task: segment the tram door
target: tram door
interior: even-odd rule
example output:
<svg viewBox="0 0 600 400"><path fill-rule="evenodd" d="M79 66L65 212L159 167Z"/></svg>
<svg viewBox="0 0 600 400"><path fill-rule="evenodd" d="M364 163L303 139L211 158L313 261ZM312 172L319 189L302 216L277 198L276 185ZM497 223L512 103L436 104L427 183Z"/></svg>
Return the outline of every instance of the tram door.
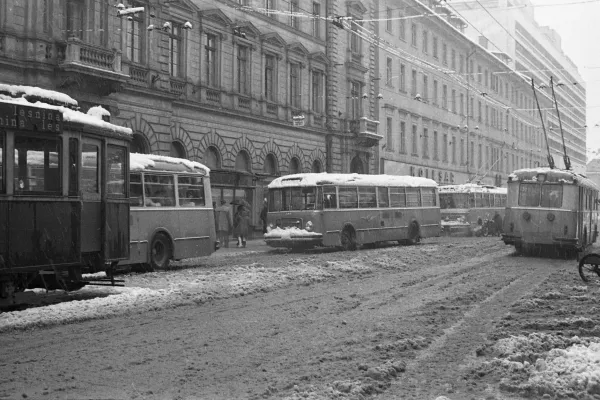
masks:
<svg viewBox="0 0 600 400"><path fill-rule="evenodd" d="M102 151L102 141L90 138L83 138L81 146L80 177L80 181L79 188L82 202L81 221L81 249L82 253L99 253L102 249L102 195L101 191L103 186L101 181L102 177L101 169Z"/></svg>

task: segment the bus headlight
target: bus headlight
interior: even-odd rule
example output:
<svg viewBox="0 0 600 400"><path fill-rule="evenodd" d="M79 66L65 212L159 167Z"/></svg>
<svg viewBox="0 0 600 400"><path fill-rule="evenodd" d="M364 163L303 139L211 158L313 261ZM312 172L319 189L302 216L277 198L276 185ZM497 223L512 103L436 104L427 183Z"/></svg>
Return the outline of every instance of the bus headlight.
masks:
<svg viewBox="0 0 600 400"><path fill-rule="evenodd" d="M305 229L310 232L313 230L313 225L312 221L308 221L305 225Z"/></svg>
<svg viewBox="0 0 600 400"><path fill-rule="evenodd" d="M547 215L547 219L551 222L553 222L555 219L555 215L552 213L548 213Z"/></svg>
<svg viewBox="0 0 600 400"><path fill-rule="evenodd" d="M529 221L531 218L531 214L529 212L525 211L522 215L522 216L525 221Z"/></svg>

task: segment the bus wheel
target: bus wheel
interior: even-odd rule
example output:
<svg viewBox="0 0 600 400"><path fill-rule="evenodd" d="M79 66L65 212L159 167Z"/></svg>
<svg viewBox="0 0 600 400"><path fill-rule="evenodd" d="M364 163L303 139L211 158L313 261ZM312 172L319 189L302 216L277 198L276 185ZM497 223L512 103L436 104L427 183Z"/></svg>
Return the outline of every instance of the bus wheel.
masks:
<svg viewBox="0 0 600 400"><path fill-rule="evenodd" d="M587 264L586 262L589 256L585 256L580 260L578 269L580 277L585 282L589 282L593 280L591 279L596 279L600 278L600 268L598 264ZM598 257L594 255L594 257Z"/></svg>
<svg viewBox="0 0 600 400"><path fill-rule="evenodd" d="M158 233L153 238L150 250L150 265L151 270L161 269L165 269L169 266L170 252L170 246L168 238L162 233Z"/></svg>
<svg viewBox="0 0 600 400"><path fill-rule="evenodd" d="M346 251L352 251L356 250L357 246L356 241L356 235L353 229L349 227L343 229L341 236L341 242L342 248Z"/></svg>
<svg viewBox="0 0 600 400"><path fill-rule="evenodd" d="M415 221L413 221L410 226L408 232L408 238L407 240L408 244L413 245L417 244L420 240L420 238L419 231L420 231L418 223Z"/></svg>

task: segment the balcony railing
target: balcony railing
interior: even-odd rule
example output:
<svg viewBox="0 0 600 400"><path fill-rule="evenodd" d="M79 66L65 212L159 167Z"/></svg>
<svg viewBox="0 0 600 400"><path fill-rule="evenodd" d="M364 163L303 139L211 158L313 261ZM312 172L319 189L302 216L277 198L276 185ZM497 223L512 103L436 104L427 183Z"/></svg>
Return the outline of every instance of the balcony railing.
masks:
<svg viewBox="0 0 600 400"><path fill-rule="evenodd" d="M251 102L250 98L242 97L238 97L238 107L242 109L250 110L251 106Z"/></svg>
<svg viewBox="0 0 600 400"><path fill-rule="evenodd" d="M133 82L142 84L146 85L148 84L148 80L149 70L146 68L139 67L131 65L129 67L129 72L131 79Z"/></svg>
<svg viewBox="0 0 600 400"><path fill-rule="evenodd" d="M64 64L69 64L73 63L109 71L119 73L121 72L121 55L120 51L107 49L94 46L83 42L75 38L70 38L67 42Z"/></svg>
<svg viewBox="0 0 600 400"><path fill-rule="evenodd" d="M266 106L266 111L268 114L277 115L278 111L278 105L273 103L267 103Z"/></svg>
<svg viewBox="0 0 600 400"><path fill-rule="evenodd" d="M221 101L221 92L218 90L210 89L206 89L206 100L209 102L220 103Z"/></svg>
<svg viewBox="0 0 600 400"><path fill-rule="evenodd" d="M181 95L185 93L186 84L185 82L173 79L170 79L169 83L170 85L170 92L174 94Z"/></svg>

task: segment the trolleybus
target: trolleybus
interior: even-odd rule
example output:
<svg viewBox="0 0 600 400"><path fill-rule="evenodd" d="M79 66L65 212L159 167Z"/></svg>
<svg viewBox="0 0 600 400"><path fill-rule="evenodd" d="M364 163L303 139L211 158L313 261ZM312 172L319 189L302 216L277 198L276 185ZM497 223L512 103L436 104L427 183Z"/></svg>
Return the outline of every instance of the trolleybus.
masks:
<svg viewBox="0 0 600 400"><path fill-rule="evenodd" d="M173 157L132 153L130 157L130 203L131 207L130 238L130 258L120 261L119 265L143 265L145 270L152 270L158 268L166 268L171 260L209 255L218 248L215 231L214 212L211 195L209 168L200 163Z"/></svg>
<svg viewBox="0 0 600 400"><path fill-rule="evenodd" d="M272 247L307 248L318 246L340 246L346 250L354 250L360 245L389 241L416 243L423 237L440 236L440 212L437 185L433 180L417 177L382 175L304 173L285 176L273 180L268 187L268 212L267 217L268 231L264 236L266 243Z"/></svg>
<svg viewBox="0 0 600 400"><path fill-rule="evenodd" d="M112 284L115 284L111 272L119 261L129 258L129 145L132 131L77 111L77 102L65 94L33 87L0 84L0 303L9 304L15 300L15 294L31 287L74 289L83 286L82 271L107 271ZM91 169L87 168L84 174L83 161L90 157L95 160Z"/></svg>
<svg viewBox="0 0 600 400"><path fill-rule="evenodd" d="M565 251L580 251L596 241L598 233L598 186L589 179L570 170L563 170L541 167L539 168L517 170L509 175L507 204L504 221L502 239L506 245L514 245L517 250L529 250L533 248L546 249L551 247Z"/></svg>
<svg viewBox="0 0 600 400"><path fill-rule="evenodd" d="M507 189L484 185L468 183L468 184L439 186L439 192L441 215L441 224L444 234L451 235L491 235L500 234L506 205Z"/></svg>

